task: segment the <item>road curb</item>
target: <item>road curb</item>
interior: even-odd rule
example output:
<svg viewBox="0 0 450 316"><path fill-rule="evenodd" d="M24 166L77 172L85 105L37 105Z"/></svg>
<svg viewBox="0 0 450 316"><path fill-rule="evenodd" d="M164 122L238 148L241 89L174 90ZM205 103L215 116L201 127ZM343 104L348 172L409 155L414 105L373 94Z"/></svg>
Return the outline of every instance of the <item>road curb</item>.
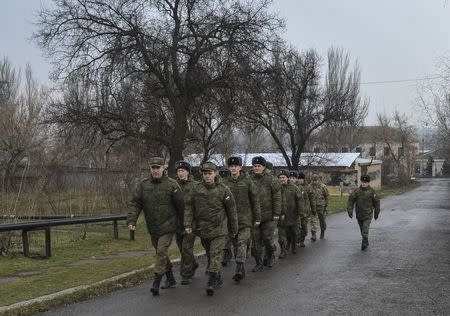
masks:
<svg viewBox="0 0 450 316"><path fill-rule="evenodd" d="M69 304L82 301L87 299L105 294L119 289L133 286L147 280L152 279L153 275L154 264L146 268L142 268L87 285L83 285L53 293L29 300L6 306L0 307L0 316L21 315L30 315L34 313L45 311L64 304ZM181 258L177 258L171 261L175 265L179 264ZM196 259L204 256L205 252L195 254Z"/></svg>

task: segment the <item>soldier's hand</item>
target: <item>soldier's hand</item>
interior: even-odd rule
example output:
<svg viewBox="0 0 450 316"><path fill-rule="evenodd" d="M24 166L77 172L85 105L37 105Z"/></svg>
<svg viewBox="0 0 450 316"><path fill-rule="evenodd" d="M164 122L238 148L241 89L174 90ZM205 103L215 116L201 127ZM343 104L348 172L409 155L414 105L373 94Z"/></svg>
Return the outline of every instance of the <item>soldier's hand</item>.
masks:
<svg viewBox="0 0 450 316"><path fill-rule="evenodd" d="M353 213L352 212L348 212L348 216L352 219L353 217Z"/></svg>
<svg viewBox="0 0 450 316"><path fill-rule="evenodd" d="M254 224L255 227L259 227L260 225L260 221L255 221Z"/></svg>
<svg viewBox="0 0 450 316"><path fill-rule="evenodd" d="M186 234L191 234L192 232L192 228L190 227L186 227L185 230Z"/></svg>
<svg viewBox="0 0 450 316"><path fill-rule="evenodd" d="M379 215L378 214L374 214L374 219L377 220Z"/></svg>
<svg viewBox="0 0 450 316"><path fill-rule="evenodd" d="M280 217L280 221L284 221L285 219L285 215L281 215Z"/></svg>
<svg viewBox="0 0 450 316"><path fill-rule="evenodd" d="M273 215L273 221L277 221L281 218L280 217L279 215Z"/></svg>
<svg viewBox="0 0 450 316"><path fill-rule="evenodd" d="M131 231L135 231L136 230L136 226L131 224L128 225L128 230Z"/></svg>

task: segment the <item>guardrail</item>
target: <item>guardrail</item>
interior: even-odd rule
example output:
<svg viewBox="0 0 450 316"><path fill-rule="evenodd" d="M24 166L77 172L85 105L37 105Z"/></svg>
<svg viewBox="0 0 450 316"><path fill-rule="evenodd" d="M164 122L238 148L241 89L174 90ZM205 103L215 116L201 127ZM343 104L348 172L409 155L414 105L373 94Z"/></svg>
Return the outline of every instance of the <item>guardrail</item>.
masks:
<svg viewBox="0 0 450 316"><path fill-rule="evenodd" d="M37 221L16 223L0 224L0 232L14 231L21 230L22 232L22 240L24 256L29 257L30 256L29 249L29 243L28 232L38 230L45 230L45 257L47 258L51 257L51 227L56 226L60 226L80 224L104 222L113 221L113 233L114 239L119 239L118 221L127 219L127 215L108 215L106 216L92 216L55 219L41 220ZM134 240L134 231L130 231L130 240Z"/></svg>

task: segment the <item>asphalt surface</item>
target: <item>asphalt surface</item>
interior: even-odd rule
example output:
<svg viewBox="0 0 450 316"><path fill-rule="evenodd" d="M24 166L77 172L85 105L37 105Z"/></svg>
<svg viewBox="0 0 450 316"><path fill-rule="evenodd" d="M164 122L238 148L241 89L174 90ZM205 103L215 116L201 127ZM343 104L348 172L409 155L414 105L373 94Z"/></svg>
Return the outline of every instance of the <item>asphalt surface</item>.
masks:
<svg viewBox="0 0 450 316"><path fill-rule="evenodd" d="M370 245L368 251L361 252L359 229L355 219L350 220L345 213L329 215L326 239L307 243L307 247L300 250L297 255L289 255L286 259L278 260L272 270L257 273L247 272L247 278L236 286L231 279L235 265L223 268L224 286L212 297L206 296L204 288L208 278L203 274L204 264L199 269L192 285L162 291L160 297L152 297L149 291L151 283L147 282L135 287L118 291L102 297L56 309L43 315L241 315L450 315L450 179L423 181L421 186L400 196L387 197L381 201L381 217L372 223L369 239ZM253 260L249 259L246 266L248 271L253 267Z"/></svg>

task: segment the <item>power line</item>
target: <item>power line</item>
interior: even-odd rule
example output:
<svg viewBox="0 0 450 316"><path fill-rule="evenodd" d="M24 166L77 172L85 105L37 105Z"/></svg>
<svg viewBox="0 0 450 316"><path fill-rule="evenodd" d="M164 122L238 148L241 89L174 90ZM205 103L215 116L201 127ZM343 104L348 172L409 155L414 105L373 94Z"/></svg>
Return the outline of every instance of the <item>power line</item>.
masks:
<svg viewBox="0 0 450 316"><path fill-rule="evenodd" d="M361 85L380 84L394 83L409 82L414 82L428 80L442 79L446 79L449 77L438 76L434 76L436 77L415 78L405 79L392 80L378 81L364 82L360 83Z"/></svg>

